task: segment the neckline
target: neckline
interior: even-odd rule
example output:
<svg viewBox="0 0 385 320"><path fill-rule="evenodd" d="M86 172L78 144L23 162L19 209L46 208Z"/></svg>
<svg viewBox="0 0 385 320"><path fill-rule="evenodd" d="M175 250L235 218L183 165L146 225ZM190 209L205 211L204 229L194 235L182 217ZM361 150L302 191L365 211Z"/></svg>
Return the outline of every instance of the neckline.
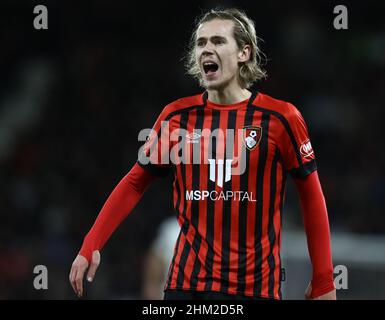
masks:
<svg viewBox="0 0 385 320"><path fill-rule="evenodd" d="M249 102L249 98L248 98L244 100L233 104L218 104L213 102L209 100L207 100L207 105L206 103L207 108L221 110L235 110L240 109L247 106L248 102Z"/></svg>
<svg viewBox="0 0 385 320"><path fill-rule="evenodd" d="M207 90L204 94L204 98L206 107L210 109L223 110L223 111L230 110L235 110L240 109L244 107L246 107L250 104L252 104L258 95L259 93L256 91L252 91L252 93L250 97L246 99L236 103L232 104L221 104L215 103L209 100L207 96Z"/></svg>

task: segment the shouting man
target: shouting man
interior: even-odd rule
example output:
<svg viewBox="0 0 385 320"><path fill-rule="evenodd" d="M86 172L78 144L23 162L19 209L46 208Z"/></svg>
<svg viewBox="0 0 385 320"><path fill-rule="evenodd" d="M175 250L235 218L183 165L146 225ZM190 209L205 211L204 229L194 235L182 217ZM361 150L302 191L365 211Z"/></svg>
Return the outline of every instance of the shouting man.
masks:
<svg viewBox="0 0 385 320"><path fill-rule="evenodd" d="M83 293L83 277L88 267L87 280L92 281L100 261L100 251L112 233L132 210L155 177L164 176L171 172L174 176L174 206L180 228L165 287L164 299L281 299L281 260L280 256L281 238L281 222L287 173L294 179L299 195L313 272L312 278L305 293L306 298L336 299L333 277L329 225L326 205L318 177L315 156L310 141L306 124L299 111L290 103L275 99L258 91L249 89L254 82L266 76L260 65L260 52L253 22L242 12L236 9L210 10L201 17L192 36L187 62L188 72L197 79L206 90L201 94L180 99L166 106L160 114L149 137L141 150L138 161L112 192L84 241L83 245L71 268L70 281L75 291L80 297Z"/></svg>

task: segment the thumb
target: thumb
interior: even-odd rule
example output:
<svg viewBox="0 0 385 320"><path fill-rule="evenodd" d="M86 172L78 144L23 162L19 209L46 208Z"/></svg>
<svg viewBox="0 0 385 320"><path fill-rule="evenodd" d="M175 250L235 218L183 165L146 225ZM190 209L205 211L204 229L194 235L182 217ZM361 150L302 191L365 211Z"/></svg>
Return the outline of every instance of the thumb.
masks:
<svg viewBox="0 0 385 320"><path fill-rule="evenodd" d="M311 282L310 282L305 292L305 298L309 300L310 298L311 300L312 286Z"/></svg>
<svg viewBox="0 0 385 320"><path fill-rule="evenodd" d="M94 250L96 251L93 251L91 263L87 274L87 280L90 282L92 282L95 276L96 271L100 263L100 258L101 260L100 253L98 250Z"/></svg>

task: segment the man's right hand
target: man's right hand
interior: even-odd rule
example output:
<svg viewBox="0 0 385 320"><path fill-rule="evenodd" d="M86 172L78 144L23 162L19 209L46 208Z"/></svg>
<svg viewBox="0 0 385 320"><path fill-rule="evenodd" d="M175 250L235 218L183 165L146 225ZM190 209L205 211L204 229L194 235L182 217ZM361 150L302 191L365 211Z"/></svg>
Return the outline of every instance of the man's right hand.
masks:
<svg viewBox="0 0 385 320"><path fill-rule="evenodd" d="M82 297L83 293L83 278L86 271L89 266L87 277L87 281L92 282L95 276L96 271L100 263L100 253L98 250L94 250L92 255L92 259L90 267L88 262L86 258L81 255L77 255L72 265L69 277L70 282L73 289L78 296L78 297Z"/></svg>

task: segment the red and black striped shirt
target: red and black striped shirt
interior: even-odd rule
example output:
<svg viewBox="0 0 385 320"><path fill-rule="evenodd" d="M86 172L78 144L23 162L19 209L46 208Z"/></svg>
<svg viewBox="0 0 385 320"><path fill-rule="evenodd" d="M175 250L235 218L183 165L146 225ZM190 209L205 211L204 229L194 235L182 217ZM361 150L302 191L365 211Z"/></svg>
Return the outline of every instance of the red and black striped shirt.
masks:
<svg viewBox="0 0 385 320"><path fill-rule="evenodd" d="M317 168L309 139L307 127L300 113L292 104L272 98L265 94L254 92L250 99L231 105L218 105L207 100L207 93L180 99L166 106L155 123L153 133L143 147L143 158L138 161L141 166L156 175L165 175L172 169L174 176L174 206L181 229L175 247L165 288L204 291L218 291L230 294L281 299L280 280L281 260L280 256L281 238L281 223L287 172L295 178L305 177Z"/></svg>

